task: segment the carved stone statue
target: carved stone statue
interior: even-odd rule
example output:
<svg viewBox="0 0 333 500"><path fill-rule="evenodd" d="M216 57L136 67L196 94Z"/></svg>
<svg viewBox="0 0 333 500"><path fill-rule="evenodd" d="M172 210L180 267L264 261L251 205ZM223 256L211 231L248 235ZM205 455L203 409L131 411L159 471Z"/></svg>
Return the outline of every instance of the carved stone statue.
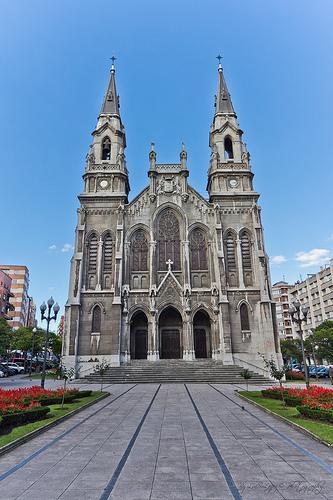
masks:
<svg viewBox="0 0 333 500"><path fill-rule="evenodd" d="M155 312L156 308L156 289L154 288L152 288L150 292L150 310L152 313Z"/></svg>
<svg viewBox="0 0 333 500"><path fill-rule="evenodd" d="M212 289L212 304L214 312L218 312L219 310L219 292L217 287L215 285Z"/></svg>
<svg viewBox="0 0 333 500"><path fill-rule="evenodd" d="M189 289L187 288L184 293L185 310L186 312L190 312L191 310L191 293Z"/></svg>
<svg viewBox="0 0 333 500"><path fill-rule="evenodd" d="M128 313L128 306L129 290L127 286L124 286L123 291L123 313L126 314Z"/></svg>

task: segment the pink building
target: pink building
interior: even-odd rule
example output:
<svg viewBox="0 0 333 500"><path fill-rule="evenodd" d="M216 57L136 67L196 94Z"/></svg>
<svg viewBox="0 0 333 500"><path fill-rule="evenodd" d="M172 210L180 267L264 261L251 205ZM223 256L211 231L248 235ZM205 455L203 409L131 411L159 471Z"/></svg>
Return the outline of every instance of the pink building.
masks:
<svg viewBox="0 0 333 500"><path fill-rule="evenodd" d="M0 271L2 271L11 278L11 290L12 294L10 298L10 304L14 307L9 310L9 315L11 319L10 325L15 329L28 325L27 324L29 313L29 298L28 294L29 282L29 271L26 266L10 265L0 265Z"/></svg>

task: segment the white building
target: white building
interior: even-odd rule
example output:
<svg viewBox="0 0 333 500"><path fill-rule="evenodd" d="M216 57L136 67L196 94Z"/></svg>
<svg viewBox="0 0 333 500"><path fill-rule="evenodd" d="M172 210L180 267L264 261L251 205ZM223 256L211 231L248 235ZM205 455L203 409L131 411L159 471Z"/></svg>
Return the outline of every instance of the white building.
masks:
<svg viewBox="0 0 333 500"><path fill-rule="evenodd" d="M307 323L304 327L305 334L309 334L325 320L333 320L333 259L331 259L330 264L323 267L321 269L318 273L310 275L309 274L307 279L301 282L296 282L294 286L289 289L289 293L290 301L293 302L297 297L301 304L302 305L309 305L309 310ZM293 324L293 330L294 336L296 336L295 327Z"/></svg>

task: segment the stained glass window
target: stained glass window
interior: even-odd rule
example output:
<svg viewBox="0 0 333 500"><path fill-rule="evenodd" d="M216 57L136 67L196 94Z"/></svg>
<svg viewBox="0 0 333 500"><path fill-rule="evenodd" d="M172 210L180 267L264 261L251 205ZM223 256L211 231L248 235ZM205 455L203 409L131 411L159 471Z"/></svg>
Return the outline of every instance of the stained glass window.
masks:
<svg viewBox="0 0 333 500"><path fill-rule="evenodd" d="M138 272L139 271L148 271L148 244L146 236L144 230L137 230L134 234L132 238L132 244L131 248L132 252L132 271Z"/></svg>
<svg viewBox="0 0 333 500"><path fill-rule="evenodd" d="M207 253L207 248L205 234L202 230L198 228L192 231L190 238L190 252L191 266L191 270L208 270Z"/></svg>
<svg viewBox="0 0 333 500"><path fill-rule="evenodd" d="M178 220L174 213L171 209L166 209L161 213L158 224L158 269L163 271L167 269L166 263L169 259L173 262L172 267L173 270L180 270L180 233Z"/></svg>

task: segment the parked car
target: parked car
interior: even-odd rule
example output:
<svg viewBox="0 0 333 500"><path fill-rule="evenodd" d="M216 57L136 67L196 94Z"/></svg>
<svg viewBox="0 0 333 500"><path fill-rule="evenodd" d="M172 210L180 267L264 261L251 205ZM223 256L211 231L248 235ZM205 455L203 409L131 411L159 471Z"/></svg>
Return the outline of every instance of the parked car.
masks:
<svg viewBox="0 0 333 500"><path fill-rule="evenodd" d="M10 362L3 362L3 365L8 366L10 368L15 369L18 374L20 373L24 373L24 367L17 364L18 363Z"/></svg>
<svg viewBox="0 0 333 500"><path fill-rule="evenodd" d="M7 366L2 363L0 365L0 370L4 372L5 377L12 376L10 375L15 375L17 374L17 370L11 368Z"/></svg>
<svg viewBox="0 0 333 500"><path fill-rule="evenodd" d="M0 378L3 378L5 375L3 371L1 369L0 371Z"/></svg>
<svg viewBox="0 0 333 500"><path fill-rule="evenodd" d="M316 371L319 378L323 378L328 376L328 367L318 366L320 367L310 367L309 370L309 376L312 377L316 377Z"/></svg>

